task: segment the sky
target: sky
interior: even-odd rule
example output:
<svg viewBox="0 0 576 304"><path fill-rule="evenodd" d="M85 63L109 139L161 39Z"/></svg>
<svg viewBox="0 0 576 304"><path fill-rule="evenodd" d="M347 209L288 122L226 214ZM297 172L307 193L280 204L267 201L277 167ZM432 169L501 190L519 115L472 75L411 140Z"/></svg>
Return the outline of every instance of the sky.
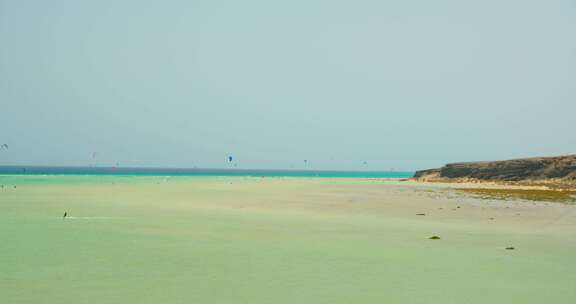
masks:
<svg viewBox="0 0 576 304"><path fill-rule="evenodd" d="M345 170L410 170L437 167L449 162L502 159L576 153L576 1L541 0L429 1L310 0L274 1L254 0L236 1L50 0L0 0L0 144L7 143L10 149L0 149L0 165L18 165L119 166L228 168L227 155L232 155L238 168L340 169Z"/></svg>

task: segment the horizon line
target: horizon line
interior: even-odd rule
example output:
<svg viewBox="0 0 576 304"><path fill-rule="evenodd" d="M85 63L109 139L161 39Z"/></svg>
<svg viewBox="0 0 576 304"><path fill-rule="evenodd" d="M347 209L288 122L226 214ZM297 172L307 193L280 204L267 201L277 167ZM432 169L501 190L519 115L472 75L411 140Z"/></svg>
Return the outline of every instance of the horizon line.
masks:
<svg viewBox="0 0 576 304"><path fill-rule="evenodd" d="M418 170L355 170L333 169L308 169L286 168L255 169L253 168L225 168L191 167L145 167L123 166L79 166L71 165L72 166L63 165L0 165L0 169L41 169L45 168L68 169L93 169L124 170L128 169L141 170L164 170L187 171L199 171L203 170L226 171L231 172L254 171L268 172L277 171L311 172L353 172L392 173L413 173Z"/></svg>

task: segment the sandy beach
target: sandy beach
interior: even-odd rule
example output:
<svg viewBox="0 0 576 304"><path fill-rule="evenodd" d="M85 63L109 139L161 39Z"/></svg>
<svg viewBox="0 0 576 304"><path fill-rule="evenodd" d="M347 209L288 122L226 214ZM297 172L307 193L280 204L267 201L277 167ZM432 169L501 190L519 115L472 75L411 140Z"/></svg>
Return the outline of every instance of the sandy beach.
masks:
<svg viewBox="0 0 576 304"><path fill-rule="evenodd" d="M0 302L5 303L439 303L572 303L576 300L576 263L576 205L516 200L485 199L452 189L452 185L369 179L212 177L31 176L1 176L0 203Z"/></svg>

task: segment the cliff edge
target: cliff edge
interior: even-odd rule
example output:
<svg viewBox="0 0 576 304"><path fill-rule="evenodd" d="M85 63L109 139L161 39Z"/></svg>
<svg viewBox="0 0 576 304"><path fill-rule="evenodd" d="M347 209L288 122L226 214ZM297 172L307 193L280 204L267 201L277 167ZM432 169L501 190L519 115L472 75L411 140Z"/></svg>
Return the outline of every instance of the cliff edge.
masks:
<svg viewBox="0 0 576 304"><path fill-rule="evenodd" d="M481 181L527 184L546 184L563 186L576 187L576 155L566 155L568 156L546 157L539 157L498 161L478 162L453 163L445 165L441 168L418 171L415 174L414 179L419 181L440 182L483 182Z"/></svg>

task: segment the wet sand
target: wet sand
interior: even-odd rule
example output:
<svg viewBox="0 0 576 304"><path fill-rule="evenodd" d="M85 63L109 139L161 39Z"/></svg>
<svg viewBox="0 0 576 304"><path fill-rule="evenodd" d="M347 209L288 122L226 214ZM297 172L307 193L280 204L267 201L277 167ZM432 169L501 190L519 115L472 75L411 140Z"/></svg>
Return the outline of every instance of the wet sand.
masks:
<svg viewBox="0 0 576 304"><path fill-rule="evenodd" d="M0 194L0 301L5 303L403 303L573 303L576 299L576 205L511 200L481 199L443 185L362 179L203 177L58 177L2 176Z"/></svg>

